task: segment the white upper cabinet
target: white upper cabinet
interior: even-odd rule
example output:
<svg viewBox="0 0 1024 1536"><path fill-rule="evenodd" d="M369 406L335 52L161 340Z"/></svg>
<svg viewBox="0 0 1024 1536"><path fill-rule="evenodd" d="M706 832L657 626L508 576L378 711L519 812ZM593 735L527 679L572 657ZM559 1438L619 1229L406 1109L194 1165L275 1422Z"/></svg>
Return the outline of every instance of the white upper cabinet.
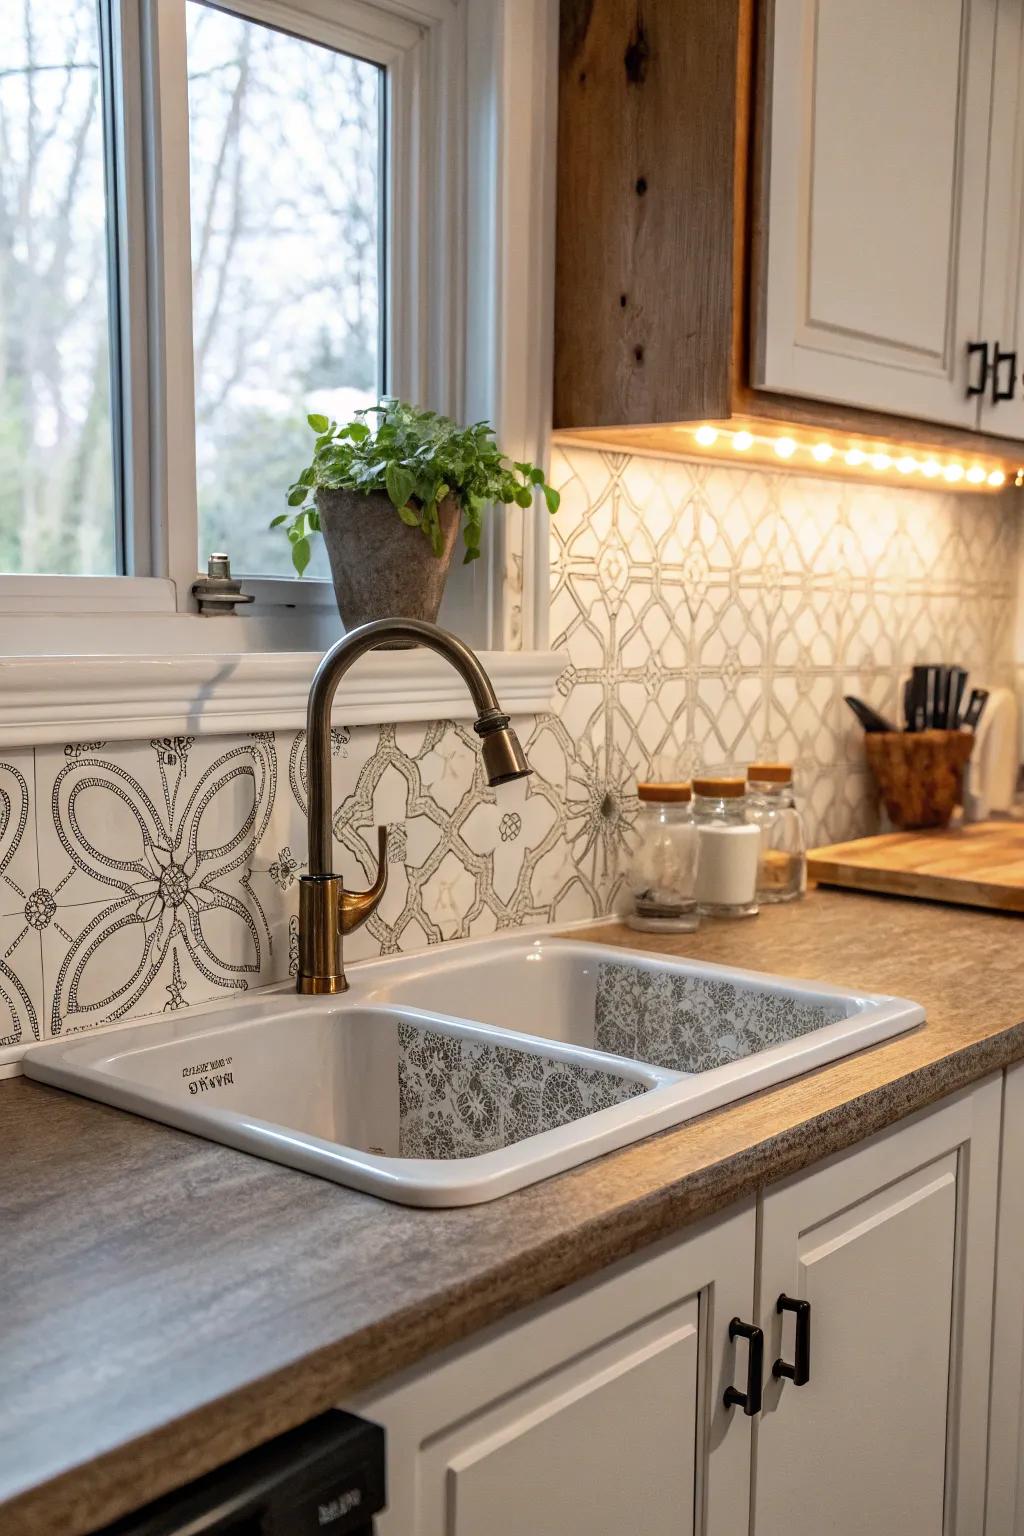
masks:
<svg viewBox="0 0 1024 1536"><path fill-rule="evenodd" d="M989 378L981 401L980 425L986 432L1024 440L1024 391L1021 374L1024 363L1024 316L1022 312L1022 264L1024 260L1024 0L998 0L995 59L993 74L992 132L989 168L981 334L989 348Z"/></svg>
<svg viewBox="0 0 1024 1536"><path fill-rule="evenodd" d="M982 359L966 350L981 334L985 218L996 0L776 0L767 22L766 100L762 122L761 251L754 279L753 384L760 388L969 428L977 427L979 397L967 392Z"/></svg>

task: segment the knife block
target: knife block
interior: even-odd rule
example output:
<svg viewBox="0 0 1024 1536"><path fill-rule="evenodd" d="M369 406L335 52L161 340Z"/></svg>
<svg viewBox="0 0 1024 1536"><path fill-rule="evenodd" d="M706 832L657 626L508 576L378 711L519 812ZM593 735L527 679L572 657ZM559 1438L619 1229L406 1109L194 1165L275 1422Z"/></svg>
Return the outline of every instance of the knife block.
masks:
<svg viewBox="0 0 1024 1536"><path fill-rule="evenodd" d="M906 830L947 825L962 796L964 770L974 746L974 736L969 731L932 729L918 732L868 733L864 739L868 762L889 818L895 827Z"/></svg>

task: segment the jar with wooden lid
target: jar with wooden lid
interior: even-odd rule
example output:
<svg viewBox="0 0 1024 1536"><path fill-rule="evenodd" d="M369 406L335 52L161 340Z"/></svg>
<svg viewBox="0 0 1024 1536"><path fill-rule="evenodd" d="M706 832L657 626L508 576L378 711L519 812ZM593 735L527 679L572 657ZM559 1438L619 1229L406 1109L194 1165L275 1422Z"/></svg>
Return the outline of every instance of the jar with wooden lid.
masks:
<svg viewBox="0 0 1024 1536"><path fill-rule="evenodd" d="M693 782L693 816L698 836L698 866L697 895L698 909L701 915L735 917L755 915L758 910L756 895L761 831L747 819L746 782L742 775L730 775L696 777Z"/></svg>
<svg viewBox="0 0 1024 1536"><path fill-rule="evenodd" d="M697 836L693 823L689 782L644 782L637 785L640 807L635 828L637 838L627 876L632 905L624 920L628 926L638 931L679 933L695 930L699 921L696 897Z"/></svg>
<svg viewBox="0 0 1024 1536"><path fill-rule="evenodd" d="M782 763L755 763L748 766L746 792L749 819L760 828L761 838L757 892L759 903L780 903L798 899L806 892L806 837L803 819L794 797L792 765Z"/></svg>

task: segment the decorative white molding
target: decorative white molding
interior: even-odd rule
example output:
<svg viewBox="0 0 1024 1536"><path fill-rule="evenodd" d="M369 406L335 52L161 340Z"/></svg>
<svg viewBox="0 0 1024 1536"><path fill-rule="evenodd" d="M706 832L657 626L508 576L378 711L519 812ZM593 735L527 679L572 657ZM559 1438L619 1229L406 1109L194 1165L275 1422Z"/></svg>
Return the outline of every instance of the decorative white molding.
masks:
<svg viewBox="0 0 1024 1536"><path fill-rule="evenodd" d="M309 685L320 658L319 652L269 652L173 656L30 656L0 658L0 749L99 740L124 740L183 734L198 736L304 727ZM472 704L462 679L440 658L424 650L374 653L361 659L339 687L334 713L336 722L352 725L473 718ZM479 653L503 707L515 716L549 712L554 686L568 659L560 652Z"/></svg>

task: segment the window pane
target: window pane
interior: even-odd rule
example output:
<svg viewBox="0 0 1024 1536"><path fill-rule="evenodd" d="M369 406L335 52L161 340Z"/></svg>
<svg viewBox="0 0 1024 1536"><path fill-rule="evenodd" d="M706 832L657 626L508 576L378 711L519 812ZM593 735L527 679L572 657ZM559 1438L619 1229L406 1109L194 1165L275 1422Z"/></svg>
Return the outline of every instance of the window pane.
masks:
<svg viewBox="0 0 1024 1536"><path fill-rule="evenodd" d="M116 570L115 501L111 428L107 248L101 57L97 0L3 0L0 60L0 571L108 574Z"/></svg>
<svg viewBox="0 0 1024 1536"><path fill-rule="evenodd" d="M307 412L341 416L378 399L379 387L378 329L381 69L374 65L187 0L191 191L200 563L215 549L228 550L237 571L266 575L294 575L286 539L267 522L285 509L284 492L312 452ZM309 576L329 574L324 551L316 539Z"/></svg>

